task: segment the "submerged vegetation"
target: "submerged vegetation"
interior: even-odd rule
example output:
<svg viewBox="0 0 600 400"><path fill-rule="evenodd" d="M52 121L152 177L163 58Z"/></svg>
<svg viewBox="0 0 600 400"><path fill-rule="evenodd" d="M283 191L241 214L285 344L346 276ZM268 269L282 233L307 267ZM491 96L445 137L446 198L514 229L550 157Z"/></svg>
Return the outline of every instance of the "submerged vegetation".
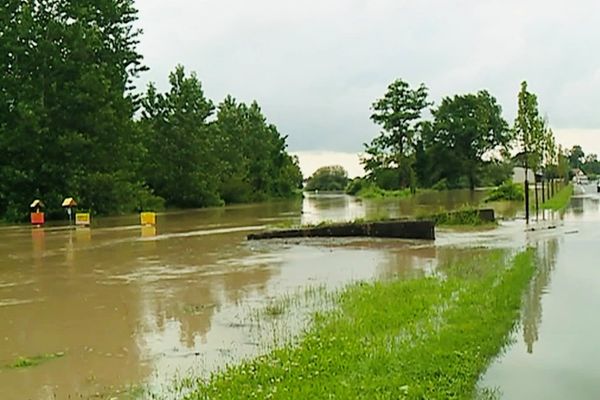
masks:
<svg viewBox="0 0 600 400"><path fill-rule="evenodd" d="M208 380L188 381L192 388L186 399L274 398L285 399L308 398L314 399L327 398L471 398L476 392L476 383L491 361L509 341L509 335L518 319L522 295L534 273L535 252L528 249L512 258L502 251L487 251L472 259L440 266L437 276L384 282L355 284L340 293L336 310L315 313L313 325L297 344L288 344L265 355L216 373Z"/></svg>
<svg viewBox="0 0 600 400"><path fill-rule="evenodd" d="M397 198L408 197L414 193L409 189L383 189L375 183L365 178L356 178L349 182L346 188L346 193L360 198L371 199L396 197Z"/></svg>
<svg viewBox="0 0 600 400"><path fill-rule="evenodd" d="M6 366L7 368L16 369L24 368L33 367L52 360L66 356L64 352L57 352L55 353L50 353L38 355L30 357L20 357L11 364Z"/></svg>
<svg viewBox="0 0 600 400"><path fill-rule="evenodd" d="M569 184L563 188L554 196L542 204L542 209L548 209L556 211L560 211L565 209L568 206L573 193L573 185Z"/></svg>
<svg viewBox="0 0 600 400"><path fill-rule="evenodd" d="M458 210L442 212L431 214L431 213L419 215L417 219L426 219L434 221L436 225L457 227L462 226L468 227L470 226L474 227L487 226L496 226L497 222L490 217L492 216L484 215L488 212L475 207L468 206L464 206Z"/></svg>
<svg viewBox="0 0 600 400"><path fill-rule="evenodd" d="M492 191L485 200L485 202L500 201L520 201L524 200L524 190L522 186L513 182L509 180L510 181L506 181Z"/></svg>

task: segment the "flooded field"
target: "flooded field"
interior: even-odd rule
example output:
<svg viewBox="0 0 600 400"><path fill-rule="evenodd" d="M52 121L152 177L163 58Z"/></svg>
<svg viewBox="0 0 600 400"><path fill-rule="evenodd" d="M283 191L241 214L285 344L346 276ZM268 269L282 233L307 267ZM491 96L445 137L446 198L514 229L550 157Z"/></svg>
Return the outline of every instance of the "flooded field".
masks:
<svg viewBox="0 0 600 400"><path fill-rule="evenodd" d="M312 196L296 201L160 214L156 228L139 227L135 216L94 220L92 228L71 230L58 225L38 229L25 226L0 228L0 394L2 399L129 398L143 385L159 392L177 377L207 373L218 367L260 351L247 316L282 296L313 288L336 288L355 280L413 276L423 274L449 259L468 256L481 247L512 247L540 241L553 256L535 281L523 325L530 342L523 353L519 343L492 367L484 384L503 387L509 395L516 372L513 363L526 369L523 359L549 367L555 352L545 353L543 347L554 348L559 340L575 339L589 364L577 360L586 371L597 376L598 368L590 363L595 359L580 337L593 330L594 318L582 318L581 313L592 312L600 298L581 288L595 284L588 278L597 252L592 242L598 238L593 225L600 222L596 198L575 199L563 226L552 232L524 233L522 221L510 221L517 215L518 205L503 207L500 213L508 219L496 230L474 233L440 232L436 242L361 239L246 242L244 236L265 226L295 223L313 223L382 216L400 217L477 203L485 196L482 192L457 191L446 193L425 193L414 199L362 202L343 195ZM578 320L581 325L565 325L558 327L565 316ZM40 365L18 368L41 355ZM571 310L571 302L586 300L590 303ZM535 387L533 374L528 384Z"/></svg>

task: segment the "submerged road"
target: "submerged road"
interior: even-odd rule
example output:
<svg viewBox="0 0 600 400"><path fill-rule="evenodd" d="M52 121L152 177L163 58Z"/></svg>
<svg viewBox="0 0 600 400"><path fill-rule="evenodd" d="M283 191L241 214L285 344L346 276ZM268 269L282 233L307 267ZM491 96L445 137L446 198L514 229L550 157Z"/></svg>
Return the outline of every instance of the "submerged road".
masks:
<svg viewBox="0 0 600 400"><path fill-rule="evenodd" d="M595 187L590 186L586 188L587 195L574 197L564 219L560 234L554 236L538 237L532 235L529 242L538 246L541 258L538 272L524 300L521 324L515 335L515 343L489 369L482 381L482 387L497 388L500 399L600 399L600 346L598 342L600 299L600 200Z"/></svg>

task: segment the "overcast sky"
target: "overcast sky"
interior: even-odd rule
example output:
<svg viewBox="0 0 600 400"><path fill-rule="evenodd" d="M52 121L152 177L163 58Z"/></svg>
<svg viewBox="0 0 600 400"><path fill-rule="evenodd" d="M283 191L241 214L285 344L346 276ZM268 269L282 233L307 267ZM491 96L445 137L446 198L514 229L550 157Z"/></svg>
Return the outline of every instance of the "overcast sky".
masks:
<svg viewBox="0 0 600 400"><path fill-rule="evenodd" d="M328 0L315 1L255 0L138 0L140 24L144 32L139 48L149 69L138 83L143 86L152 80L162 89L167 89L167 74L179 63L198 74L207 95L218 103L229 92L241 101L258 100L267 118L288 136L291 151L322 150L338 152L360 152L363 143L371 140L379 130L369 119L371 103L385 92L387 85L396 78L402 78L414 85L424 82L430 89L431 99L437 103L444 96L487 89L498 98L504 109L505 118L512 123L516 109L516 98L521 80L528 80L530 90L538 94L541 111L547 115L561 142L568 145L582 137L584 150L600 152L600 11L600 1L594 0L554 1L482 0Z"/></svg>

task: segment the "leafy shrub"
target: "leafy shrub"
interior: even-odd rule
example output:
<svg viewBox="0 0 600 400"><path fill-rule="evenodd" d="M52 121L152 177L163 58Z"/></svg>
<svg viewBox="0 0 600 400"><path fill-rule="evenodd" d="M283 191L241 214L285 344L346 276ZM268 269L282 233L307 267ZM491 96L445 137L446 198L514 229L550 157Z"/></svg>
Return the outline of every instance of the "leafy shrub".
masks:
<svg viewBox="0 0 600 400"><path fill-rule="evenodd" d="M365 179L361 178L355 178L349 182L346 188L346 194L352 195L356 195L368 182Z"/></svg>
<svg viewBox="0 0 600 400"><path fill-rule="evenodd" d="M509 201L522 201L524 198L524 191L521 185L513 183L512 180L507 180L501 185L492 191L489 196L485 200L485 202L498 201L504 200Z"/></svg>
<svg viewBox="0 0 600 400"><path fill-rule="evenodd" d="M442 191L450 189L446 178L443 178L440 180L432 186L432 187L433 190Z"/></svg>

